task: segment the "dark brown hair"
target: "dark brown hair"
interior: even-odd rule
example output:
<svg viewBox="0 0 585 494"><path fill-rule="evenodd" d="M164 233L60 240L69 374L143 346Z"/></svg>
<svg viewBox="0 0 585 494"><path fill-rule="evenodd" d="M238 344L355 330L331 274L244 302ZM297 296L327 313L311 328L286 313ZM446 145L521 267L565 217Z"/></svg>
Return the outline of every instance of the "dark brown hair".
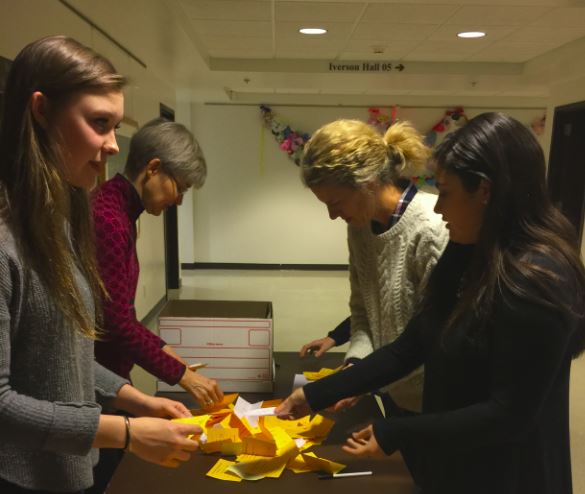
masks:
<svg viewBox="0 0 585 494"><path fill-rule="evenodd" d="M125 84L125 80L108 60L73 39L62 36L53 36L41 39L26 46L17 56L8 75L5 93L5 103L0 134L0 214L10 226L25 264L36 272L59 307L73 322L76 329L93 338L96 334L93 318L80 303L79 289L74 280L72 269L76 264L87 278L92 291L97 317L100 313L100 301L103 289L96 265L92 227L87 191L69 185L60 172L60 164L64 152L35 120L31 110L31 95L38 90L47 97L51 108L57 111L75 95L86 92L120 91Z"/></svg>
<svg viewBox="0 0 585 494"><path fill-rule="evenodd" d="M499 113L484 113L470 120L468 124L447 138L436 150L433 157L436 166L459 177L468 192L475 192L483 179L491 181L491 193L480 234L459 300L448 322L449 328L469 317L485 322L493 309L496 296L507 292L559 312L571 320L577 318L579 326L572 350L575 357L585 348L585 270L579 255L576 233L570 223L551 203L546 186L544 154L541 147L527 127L509 116ZM568 300L564 299L565 290L559 290L559 283L566 283L575 297ZM554 260L556 269L543 265L542 259Z"/></svg>

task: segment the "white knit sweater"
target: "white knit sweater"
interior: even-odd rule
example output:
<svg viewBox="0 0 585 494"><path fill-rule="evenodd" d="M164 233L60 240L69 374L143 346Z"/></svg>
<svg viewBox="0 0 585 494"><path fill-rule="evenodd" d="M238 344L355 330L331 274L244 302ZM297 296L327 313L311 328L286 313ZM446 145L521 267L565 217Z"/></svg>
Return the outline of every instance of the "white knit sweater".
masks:
<svg viewBox="0 0 585 494"><path fill-rule="evenodd" d="M441 255L448 241L448 233L440 216L433 212L436 196L419 190L397 223L387 231L379 235L373 234L370 227L348 227L348 239L350 256L351 310L351 337L346 359L352 357L363 358L375 350L393 341L401 334L411 317L432 269Z"/></svg>

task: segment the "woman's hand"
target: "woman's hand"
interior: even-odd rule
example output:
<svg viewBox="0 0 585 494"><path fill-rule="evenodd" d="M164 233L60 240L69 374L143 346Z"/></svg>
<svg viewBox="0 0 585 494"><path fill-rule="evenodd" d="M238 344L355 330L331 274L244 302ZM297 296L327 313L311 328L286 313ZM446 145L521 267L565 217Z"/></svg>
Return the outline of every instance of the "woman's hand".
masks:
<svg viewBox="0 0 585 494"><path fill-rule="evenodd" d="M275 413L279 418L290 419L296 419L307 415L311 413L311 410L306 400L303 388L298 388L275 409Z"/></svg>
<svg viewBox="0 0 585 494"><path fill-rule="evenodd" d="M324 337L310 342L306 344L301 348L300 353L301 358L305 357L309 353L313 353L315 357L319 357L337 344L334 339L330 337Z"/></svg>
<svg viewBox="0 0 585 494"><path fill-rule="evenodd" d="M196 399L199 405L203 408L209 408L223 399L223 393L215 380L208 378L189 369L185 360L176 353L171 346L165 345L162 350L186 366L185 372L178 384Z"/></svg>
<svg viewBox="0 0 585 494"><path fill-rule="evenodd" d="M186 368L185 373L178 384L194 397L202 408L209 408L223 399L223 393L215 380L206 377L196 372Z"/></svg>
<svg viewBox="0 0 585 494"><path fill-rule="evenodd" d="M341 448L346 452L357 456L374 457L381 458L386 456L383 450L379 446L374 434L372 425L369 426L357 432L355 432L347 439L346 444Z"/></svg>
<svg viewBox="0 0 585 494"><path fill-rule="evenodd" d="M337 412L355 406L361 399L364 395L358 395L360 396L355 396L342 399L337 402L328 409L333 412Z"/></svg>
<svg viewBox="0 0 585 494"><path fill-rule="evenodd" d="M146 395L143 401L141 413L135 415L142 416L166 418L176 418L191 417L191 413L185 406L183 403L165 398L155 397Z"/></svg>
<svg viewBox="0 0 585 494"><path fill-rule="evenodd" d="M158 417L169 417L173 418L190 417L191 413L182 403L164 398L153 397L142 392L127 383L121 387L113 404L114 408L124 410L137 417L147 416Z"/></svg>
<svg viewBox="0 0 585 494"><path fill-rule="evenodd" d="M175 468L181 463L189 460L192 452L199 448L198 442L186 437L193 434L199 434L203 431L199 426L192 424L184 424L156 418L130 418L130 436L129 451L135 454L142 459L160 465Z"/></svg>

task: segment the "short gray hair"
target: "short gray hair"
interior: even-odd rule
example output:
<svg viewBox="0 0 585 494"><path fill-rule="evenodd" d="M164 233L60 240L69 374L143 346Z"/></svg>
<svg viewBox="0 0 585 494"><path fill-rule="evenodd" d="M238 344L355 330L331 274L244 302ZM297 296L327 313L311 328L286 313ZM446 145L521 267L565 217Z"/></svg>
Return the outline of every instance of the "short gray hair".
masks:
<svg viewBox="0 0 585 494"><path fill-rule="evenodd" d="M130 148L125 168L126 175L132 180L136 179L151 160L156 158L160 159L162 171L173 177L181 185L187 188L192 186L196 188L203 187L207 174L207 165L201 147L190 131L181 124L158 118L148 122L133 135L130 144Z"/></svg>

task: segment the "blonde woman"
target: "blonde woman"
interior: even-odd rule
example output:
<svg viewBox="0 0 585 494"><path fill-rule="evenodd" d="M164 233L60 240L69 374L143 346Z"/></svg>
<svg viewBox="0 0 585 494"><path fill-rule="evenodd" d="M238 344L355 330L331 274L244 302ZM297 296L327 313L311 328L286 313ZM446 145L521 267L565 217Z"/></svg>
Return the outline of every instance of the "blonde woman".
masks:
<svg viewBox="0 0 585 494"><path fill-rule="evenodd" d="M351 293L350 301L351 329L349 348L345 356L346 364L354 363L397 338L412 316L431 271L446 246L448 235L440 216L433 212L435 196L418 190L409 178L420 174L424 168L430 153L421 136L410 123L402 122L391 126L384 136L365 123L357 120L339 120L319 128L306 145L302 165L302 179L320 201L326 205L330 219L342 218L348 225L348 234ZM407 379L394 385L393 395L398 399L401 394L409 407L420 408L421 382L420 370ZM321 350L321 339L304 346L302 354L309 347ZM338 407L350 405L355 400L344 400ZM389 398L388 405L392 408L394 403Z"/></svg>

